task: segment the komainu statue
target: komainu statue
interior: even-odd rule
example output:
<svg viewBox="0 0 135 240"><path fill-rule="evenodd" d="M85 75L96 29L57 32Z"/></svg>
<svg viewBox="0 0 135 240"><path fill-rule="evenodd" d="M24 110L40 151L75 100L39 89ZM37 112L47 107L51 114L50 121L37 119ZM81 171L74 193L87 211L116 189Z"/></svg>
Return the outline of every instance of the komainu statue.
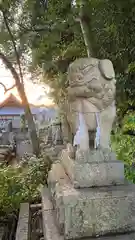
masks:
<svg viewBox="0 0 135 240"><path fill-rule="evenodd" d="M92 141L94 147L96 141L96 146L99 146L103 148L110 148L110 136L112 128L112 125L116 115L115 98L116 85L115 74L112 62L106 59L105 60L101 60L94 58L81 58L76 60L69 66L68 73L69 86L67 90L68 94L68 98L65 104L65 109L67 116L67 120L70 126L71 131L74 137L75 142L74 145L79 145L83 148L88 148L92 146ZM81 140L75 140L80 139Z"/></svg>

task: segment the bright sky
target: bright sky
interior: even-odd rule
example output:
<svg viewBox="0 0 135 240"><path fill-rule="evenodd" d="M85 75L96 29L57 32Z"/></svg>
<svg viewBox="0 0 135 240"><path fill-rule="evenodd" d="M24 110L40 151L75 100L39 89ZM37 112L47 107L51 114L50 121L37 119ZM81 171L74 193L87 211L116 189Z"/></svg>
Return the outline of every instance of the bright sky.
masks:
<svg viewBox="0 0 135 240"><path fill-rule="evenodd" d="M25 78L24 80L25 84L25 88L28 99L30 103L38 105L43 104L47 106L50 105L52 105L53 102L47 97L47 93L49 90L49 88L47 86L45 90L43 87L43 85L35 84L30 80ZM0 82L2 82L7 88L11 87L14 83L14 80L9 70L5 69L1 61L0 63ZM19 98L18 93L16 89L17 88L15 88L10 91L5 95L4 94L4 90L2 86L0 84L0 102L1 102L11 93L12 93L17 97Z"/></svg>

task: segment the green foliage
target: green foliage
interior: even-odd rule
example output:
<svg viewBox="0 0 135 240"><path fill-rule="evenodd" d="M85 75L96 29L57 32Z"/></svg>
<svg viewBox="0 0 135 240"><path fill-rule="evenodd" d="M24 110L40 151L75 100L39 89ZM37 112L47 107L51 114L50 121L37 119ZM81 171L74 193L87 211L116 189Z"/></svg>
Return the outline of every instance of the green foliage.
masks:
<svg viewBox="0 0 135 240"><path fill-rule="evenodd" d="M50 158L49 160L46 156L46 159L41 158L37 159L33 157L29 162L22 162L24 163L15 168L11 166L1 166L0 169L0 208L1 212L5 213L9 213L13 211L17 211L19 208L21 202L34 202L39 200L40 198L40 186L41 184L45 185L46 183L47 175L50 168Z"/></svg>
<svg viewBox="0 0 135 240"><path fill-rule="evenodd" d="M131 62L128 66L128 72L130 73L134 73L135 71L135 62Z"/></svg>
<svg viewBox="0 0 135 240"><path fill-rule="evenodd" d="M86 56L87 54L84 36L82 33L79 19L81 15L81 10L84 10L82 19L85 23L87 39L89 39L90 44L94 57L105 58L111 59L114 65L117 76L117 100L118 112L121 119L129 107L135 105L135 80L135 60L134 62L135 49L134 45L135 39L135 0L124 1L120 0L116 1L112 0L78 0L74 1L68 0L52 0L46 1L28 0L24 1L14 0L15 1L7 0L2 2L4 8L7 12L8 20L15 39L20 56L25 59L24 64L30 66L29 70L42 69L44 73L43 81L53 88L52 95L57 104L66 94L65 88L68 86L65 75L69 64L77 58ZM9 36L3 24L0 26L1 31L0 48L1 46L14 62L14 56L11 41L9 40ZM25 56L28 56L29 52L29 57L26 62Z"/></svg>
<svg viewBox="0 0 135 240"><path fill-rule="evenodd" d="M53 73L51 67L50 69L51 75L47 81L55 90L60 99L61 96L61 84L59 84L59 74L66 71L70 62L74 60L77 57L86 56L86 49L79 21L75 21L79 16L80 8L83 4L86 15L84 19L87 24L87 30L93 50L93 56L101 58L108 58L112 60L114 64L116 72L119 75L118 80L118 85L124 89L118 93L118 101L117 101L119 109L126 111L128 105L134 104L134 95L135 97L134 88L134 57L135 49L134 45L135 35L135 27L134 20L135 12L134 1L130 0L128 1L100 0L95 0L85 1L87 0L76 1L77 5L71 5L71 1L68 0L64 1L55 1L51 0L48 4L48 8L42 16L40 4L38 7L37 15L35 19L36 25L45 26L49 25L47 32L42 32L38 35L35 35L31 44L33 55L33 63L42 67L42 64L46 61L55 63L57 67ZM63 82L63 89L65 86L65 82ZM46 83L46 78L43 79Z"/></svg>
<svg viewBox="0 0 135 240"><path fill-rule="evenodd" d="M124 161L125 165L125 175L127 179L135 183L135 149L134 151L135 136L133 136L122 134L123 133L119 130L113 137L112 135L112 146L115 151L116 151L117 157L120 160Z"/></svg>
<svg viewBox="0 0 135 240"><path fill-rule="evenodd" d="M23 59L29 53L30 58L24 63L28 66L31 61L30 68L33 72L37 67L42 69L46 75L43 79L44 82L50 85L54 89L53 96L56 102L65 96L64 89L67 85L67 82L60 79L63 79L62 75L66 73L69 64L75 59L79 57L83 57L87 55L86 47L78 18L80 17L82 7L84 11L83 21L86 23L87 35L90 40L90 44L93 50L93 56L101 58L108 58L112 60L114 64L116 72L119 75L118 82L119 87L123 86L123 91L119 91L117 100L118 108L125 112L129 105L134 105L135 87L134 85L135 69L134 59L135 51L134 43L135 39L135 9L134 0L125 1L103 0L75 0L73 5L71 0L51 0L47 1L28 0L20 2L19 0L9 1L11 0L7 0L2 2L3 6L6 9L9 23L15 37L19 53ZM9 36L4 27L1 27L1 37L0 44L10 56L12 60L14 59L11 42L9 40Z"/></svg>
<svg viewBox="0 0 135 240"><path fill-rule="evenodd" d="M130 131L135 132L135 112L129 112L124 116L122 130L123 132L127 132Z"/></svg>
<svg viewBox="0 0 135 240"><path fill-rule="evenodd" d="M86 51L83 38L81 31L80 24L75 20L76 16L76 9L71 6L71 0L61 1L52 0L48 2L48 6L47 10L42 13L43 7L39 3L36 9L37 16L33 18L32 26L34 23L38 29L38 25L42 28L47 25L46 31L42 31L37 35L34 36L31 42L32 56L32 61L33 67L40 66L43 70L45 75L43 81L48 84L54 90L52 95L57 104L65 95L65 89L67 85L67 81L65 79L65 74L70 63L78 57L84 56L86 55Z"/></svg>
<svg viewBox="0 0 135 240"><path fill-rule="evenodd" d="M124 115L130 110L133 110L135 105L135 86L134 77L134 73L128 72L130 73L122 74L123 73L117 74L116 79L117 79L116 92L117 112L120 119L123 119Z"/></svg>
<svg viewBox="0 0 135 240"><path fill-rule="evenodd" d="M121 131L120 130L116 133L114 134L116 135L112 137L112 145L115 150L116 150L117 156L119 160L123 160L125 162L130 165L131 164L132 164L134 160L133 156L134 152L134 143L135 137L127 135L123 135Z"/></svg>
<svg viewBox="0 0 135 240"><path fill-rule="evenodd" d="M116 128L115 134L113 135L112 136L112 148L116 151L117 157L120 160L124 161L125 165L125 174L126 178L134 182L135 183L135 142L135 135L132 135L135 131L135 114L134 112L130 112L125 115L125 116L122 123L122 127L120 128ZM130 134L131 132L131 135Z"/></svg>

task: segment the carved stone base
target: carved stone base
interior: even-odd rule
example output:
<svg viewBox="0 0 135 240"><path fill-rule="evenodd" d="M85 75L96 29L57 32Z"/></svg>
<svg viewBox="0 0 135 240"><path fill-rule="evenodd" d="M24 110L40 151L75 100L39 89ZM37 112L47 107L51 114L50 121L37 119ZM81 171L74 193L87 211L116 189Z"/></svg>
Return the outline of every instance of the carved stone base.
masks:
<svg viewBox="0 0 135 240"><path fill-rule="evenodd" d="M94 188L76 189L74 188L60 163L58 163L53 165L52 169L49 174L48 184L52 198L53 205L56 210L56 221L59 228L59 231L63 234L65 239L73 239L87 237L98 236L115 233L121 233L133 231L135 230L135 186L127 183L124 185L120 186L100 187Z"/></svg>
<svg viewBox="0 0 135 240"><path fill-rule="evenodd" d="M103 154L103 152L99 151L101 150L90 153L90 152L81 153L83 152L77 152L76 155L76 160L70 158L67 150L63 150L61 156L61 164L62 164L72 183L75 188L81 188L97 186L99 186L120 185L124 183L124 165L122 161L120 161L116 160L114 155L112 153L112 156L108 155L107 156ZM85 161L83 161L83 158L85 158Z"/></svg>
<svg viewBox="0 0 135 240"><path fill-rule="evenodd" d="M42 204L43 208L42 209L43 221L44 239L49 240L65 240L64 235L60 234L60 233L57 227L56 221L56 217L55 210L54 210L50 200L50 197L48 193L47 189L43 189L42 194ZM95 237L97 238L93 237L87 238L87 240L134 240L135 238L135 233L131 232L133 233L119 234L113 234L109 236L105 236ZM86 238L81 238L81 236L80 236L79 240L86 240Z"/></svg>
<svg viewBox="0 0 135 240"><path fill-rule="evenodd" d="M65 240L64 235L61 235L59 232L55 223L55 217L54 210L49 210L45 212L43 212L43 217L44 221L43 225L44 233L45 240ZM128 233L126 234L117 234L110 236L105 236L93 238L94 237L87 238L87 240L134 240L135 238L135 233ZM86 240L86 238L79 238L79 240Z"/></svg>

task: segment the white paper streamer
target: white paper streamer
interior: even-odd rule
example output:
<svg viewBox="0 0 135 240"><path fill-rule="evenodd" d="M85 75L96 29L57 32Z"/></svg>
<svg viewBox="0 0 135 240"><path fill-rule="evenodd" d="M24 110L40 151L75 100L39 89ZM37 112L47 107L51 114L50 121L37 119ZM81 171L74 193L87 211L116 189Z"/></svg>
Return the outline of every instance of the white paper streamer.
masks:
<svg viewBox="0 0 135 240"><path fill-rule="evenodd" d="M85 150L89 149L89 141L88 130L85 122L84 115L81 113L79 113L79 126L75 136L74 135L74 140L73 145L76 146L74 145L79 145L80 147L80 149Z"/></svg>
<svg viewBox="0 0 135 240"><path fill-rule="evenodd" d="M95 144L95 148L97 148L100 144L100 131L101 133L100 128L99 117L99 113L95 113L96 115L97 128L96 131Z"/></svg>

